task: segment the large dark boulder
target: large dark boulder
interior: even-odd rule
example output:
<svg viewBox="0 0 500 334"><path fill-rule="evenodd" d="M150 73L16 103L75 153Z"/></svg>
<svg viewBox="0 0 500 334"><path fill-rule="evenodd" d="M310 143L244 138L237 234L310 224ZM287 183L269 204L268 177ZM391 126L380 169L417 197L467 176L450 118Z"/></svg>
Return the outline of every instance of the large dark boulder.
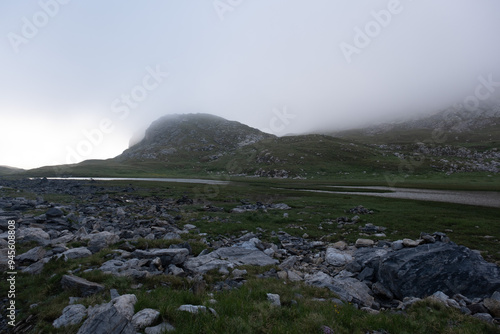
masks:
<svg viewBox="0 0 500 334"><path fill-rule="evenodd" d="M448 295L461 294L469 298L488 298L492 293L500 288L500 268L494 264L486 261L478 254L463 246L459 246L453 243L445 243L439 242L432 244L426 244L413 248L407 248L394 252L390 252L367 265L377 269L374 281L377 281L390 290L396 298L401 299L412 296L420 298L431 295L437 291L441 291Z"/></svg>

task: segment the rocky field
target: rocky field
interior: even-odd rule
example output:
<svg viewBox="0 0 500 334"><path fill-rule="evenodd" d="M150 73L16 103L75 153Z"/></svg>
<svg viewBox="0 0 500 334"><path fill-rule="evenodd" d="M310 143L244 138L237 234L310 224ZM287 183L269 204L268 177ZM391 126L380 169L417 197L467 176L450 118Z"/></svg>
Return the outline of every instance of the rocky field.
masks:
<svg viewBox="0 0 500 334"><path fill-rule="evenodd" d="M497 333L500 320L500 267L483 259L481 249L471 249L454 243L453 229L416 231L404 238L392 227L378 226L369 222L380 210L366 208L348 198L343 201L351 204L338 217L328 211L330 219L308 220L310 202L298 208L297 199L290 195L263 196L269 189L243 199L239 195L251 192L240 188L238 194L219 188L217 197L193 191L192 186L167 186L161 189L141 184L36 179L32 180L0 180L0 244L2 273L8 271L8 222L15 220L16 238L17 304L15 328L7 324L7 298L2 299L0 331L22 333L103 333L224 332L411 333L430 332L447 333ZM2 292L9 288L3 279Z"/></svg>

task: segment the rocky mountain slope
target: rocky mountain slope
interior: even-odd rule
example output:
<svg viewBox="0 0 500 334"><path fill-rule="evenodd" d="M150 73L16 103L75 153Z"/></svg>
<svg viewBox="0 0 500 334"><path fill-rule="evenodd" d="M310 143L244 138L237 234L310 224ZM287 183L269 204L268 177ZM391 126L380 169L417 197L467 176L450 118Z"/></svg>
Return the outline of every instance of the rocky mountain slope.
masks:
<svg viewBox="0 0 500 334"><path fill-rule="evenodd" d="M229 121L220 117L207 114L185 114L183 115L171 115L165 116L152 123L146 132L144 139L124 152L116 159L121 160L152 160L150 159L168 161L177 157L183 157L187 156L208 161L215 160L240 148L274 136L234 121Z"/></svg>
<svg viewBox="0 0 500 334"><path fill-rule="evenodd" d="M483 105L479 108L473 111L468 110L463 104L457 104L441 111L427 116L395 122L379 124L364 128L338 132L328 133L331 135L346 138L357 138L363 142L404 143L418 141L428 141L432 140L439 143L459 143L468 142L473 143L477 142L490 143L498 145L498 138L500 138L500 104L490 105Z"/></svg>
<svg viewBox="0 0 500 334"><path fill-rule="evenodd" d="M498 138L500 138L500 109L490 109L473 114L449 110L422 119L343 132L332 135L317 134L279 137L265 133L240 123L205 114L168 115L157 120L150 126L143 139L115 158L106 160L89 160L76 165L57 167L48 167L30 171L32 176L126 176L222 177L237 176L299 178L383 178L388 173L402 174L401 170L410 170L411 174L422 175L435 172L440 173L476 172L497 174L500 170L500 155Z"/></svg>
<svg viewBox="0 0 500 334"><path fill-rule="evenodd" d="M24 170L22 169L16 168L8 166L0 166L0 176L3 175L9 175L21 172Z"/></svg>

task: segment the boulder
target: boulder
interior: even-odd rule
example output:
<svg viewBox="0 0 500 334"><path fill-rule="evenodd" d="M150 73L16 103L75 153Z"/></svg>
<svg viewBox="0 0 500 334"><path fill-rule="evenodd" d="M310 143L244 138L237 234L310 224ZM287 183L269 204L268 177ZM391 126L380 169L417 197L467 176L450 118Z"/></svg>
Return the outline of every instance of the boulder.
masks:
<svg viewBox="0 0 500 334"><path fill-rule="evenodd" d="M487 262L478 254L465 247L450 243L437 242L432 244L424 244L416 247L403 249L396 252L391 252L372 261L368 266L377 268L375 281L379 282L391 291L395 297L401 300L405 297L413 296L421 298L431 295L437 291L441 291L448 295L461 294L471 299L489 297L495 291L500 288L500 268L494 264Z"/></svg>
<svg viewBox="0 0 500 334"><path fill-rule="evenodd" d="M371 247L376 243L373 240L369 239L361 239L361 238L356 240L355 245L357 248L366 247Z"/></svg>
<svg viewBox="0 0 500 334"><path fill-rule="evenodd" d="M333 279L331 276L323 272L319 271L313 274L309 274L305 276L305 282L310 285L320 287L326 287L331 286Z"/></svg>
<svg viewBox="0 0 500 334"><path fill-rule="evenodd" d="M490 298L485 298L483 302L484 305L488 310L491 315L496 318L500 318L500 301L496 299Z"/></svg>
<svg viewBox="0 0 500 334"><path fill-rule="evenodd" d="M80 304L71 305L67 306L63 309L62 315L54 321L52 325L56 328L59 328L80 323L84 318L87 314L87 310L86 307Z"/></svg>
<svg viewBox="0 0 500 334"><path fill-rule="evenodd" d="M355 303L361 306L371 307L375 299L371 295L371 291L369 287L364 283L354 278L348 277L339 278L335 277L332 281L331 285L327 287L336 294L342 300L348 302Z"/></svg>
<svg viewBox="0 0 500 334"><path fill-rule="evenodd" d="M20 241L34 241L41 245L45 245L48 244L50 239L50 235L46 232L40 228L33 228L27 227L29 228L19 228L18 230L17 239Z"/></svg>
<svg viewBox="0 0 500 334"><path fill-rule="evenodd" d="M75 259L87 257L92 255L92 252L85 247L80 247L76 248L73 248L66 251L61 254L63 257L66 262L69 259Z"/></svg>
<svg viewBox="0 0 500 334"><path fill-rule="evenodd" d="M130 321L124 316L112 305L107 304L105 308L89 317L80 328L77 334L136 334L136 330Z"/></svg>
<svg viewBox="0 0 500 334"><path fill-rule="evenodd" d="M62 217L64 215L63 211L58 208L50 208L45 214L47 218L55 218Z"/></svg>
<svg viewBox="0 0 500 334"><path fill-rule="evenodd" d="M87 247L92 253L96 253L102 249L103 249L119 241L119 236L113 233L106 231L105 231L93 234L89 234L87 237L89 240L88 247Z"/></svg>
<svg viewBox="0 0 500 334"><path fill-rule="evenodd" d="M22 272L34 275L41 274L42 270L43 271L44 266L48 261L49 263L50 258L45 258L38 261L23 269L22 268Z"/></svg>
<svg viewBox="0 0 500 334"><path fill-rule="evenodd" d="M27 252L20 255L16 256L16 261L23 263L23 262L32 263L36 262L40 260L44 257L46 253L45 249L41 246L40 246L33 248Z"/></svg>
<svg viewBox="0 0 500 334"><path fill-rule="evenodd" d="M126 294L117 297L113 299L110 303L117 309L119 313L126 317L129 321L133 318L134 314L134 306L137 301L137 297L133 294Z"/></svg>
<svg viewBox="0 0 500 334"><path fill-rule="evenodd" d="M277 294L267 293L267 300L270 301L272 306L279 307L281 306L280 295Z"/></svg>
<svg viewBox="0 0 500 334"><path fill-rule="evenodd" d="M352 261L353 261L353 257L349 254L341 251L335 248L327 248L326 254L325 257L325 261L331 265L338 267L343 266Z"/></svg>
<svg viewBox="0 0 500 334"><path fill-rule="evenodd" d="M177 265L183 263L186 259L189 254L189 250L185 248L176 248L172 249L161 249L139 250L135 250L132 254L132 256L141 259L151 259L160 258L163 267L167 267L171 264Z"/></svg>
<svg viewBox="0 0 500 334"><path fill-rule="evenodd" d="M173 326L165 322L163 323L153 327L149 327L145 328L145 334L162 334L166 332L174 331L175 329Z"/></svg>
<svg viewBox="0 0 500 334"><path fill-rule="evenodd" d="M79 277L71 275L64 275L61 281L62 288L70 290L74 289L78 290L79 294L84 297L97 293L104 290L104 286L100 284L95 283Z"/></svg>
<svg viewBox="0 0 500 334"><path fill-rule="evenodd" d="M248 265L263 266L277 264L277 260L271 258L260 250L253 250L240 247L227 247L223 248L220 248L211 253L186 260L183 267L193 272L203 273L213 269L226 270L242 265Z"/></svg>
<svg viewBox="0 0 500 334"><path fill-rule="evenodd" d="M146 308L136 313L132 318L132 323L135 327L138 330L149 326L156 322L160 315L160 312L156 310L148 308Z"/></svg>

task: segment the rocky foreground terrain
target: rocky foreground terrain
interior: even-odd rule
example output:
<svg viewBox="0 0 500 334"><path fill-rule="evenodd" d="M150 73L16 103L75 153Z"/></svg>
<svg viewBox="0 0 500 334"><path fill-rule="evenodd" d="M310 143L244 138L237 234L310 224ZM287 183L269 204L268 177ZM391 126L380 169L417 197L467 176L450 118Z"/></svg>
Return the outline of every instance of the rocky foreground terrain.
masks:
<svg viewBox="0 0 500 334"><path fill-rule="evenodd" d="M158 333L175 330L174 326L160 319L160 311L146 308L135 313L134 304L138 301L134 294L119 295L115 288L110 291L111 301L87 307L79 303L79 298L101 293L105 286L79 277L81 273L98 271L119 277L126 276L135 279L164 275L181 277L193 282L193 290L201 288L216 292L239 288L246 283L249 273L240 266L269 266L269 270L259 276L264 279L277 278L284 281L302 281L311 286L328 288L338 296L336 303L351 303L371 314L384 310L402 312L415 302L428 298L490 323L500 323L500 267L484 260L478 252L456 244L444 233L429 231L421 233L419 239L406 239L389 242L380 234L380 241L360 238L354 244L309 239L307 235L299 237L280 231L271 231L277 242L261 242L262 234L244 231L234 236L210 236L199 232L194 224L185 224L183 207L194 204L198 200L186 197L163 199L137 195L132 187L111 187L115 194L103 194L99 186L83 181L35 179L14 181L0 180L0 186L4 189L35 192L39 197L35 199L12 196L0 198L0 231L1 271L6 272L8 220L16 220L17 245L30 244L32 248L16 256L17 271L34 275L40 274L49 261L64 261L89 257L107 248L112 248L105 262L97 266L82 267L68 272L60 280L60 287L76 293L52 325L56 328L79 324L78 333ZM229 217L250 211L261 210L282 210L284 215L290 207L285 203L265 204L245 203L226 213ZM370 210L357 206L346 213L351 216L337 219L338 224L355 224L359 216L371 214ZM140 239L173 241L168 248L139 248L135 242ZM70 204L62 205L44 200L46 194L70 195L79 199ZM210 312L217 316L215 309L206 305L178 305L178 310L193 313ZM216 270L223 278L215 283L206 281L205 274ZM268 302L280 308L280 295L268 293ZM17 332L28 332L33 328L29 321L23 321L17 328ZM368 225L363 229L371 229L376 233L382 233L384 228ZM8 330L7 319L2 317L0 331ZM206 205L205 211L224 211L220 208ZM193 250L195 244L203 246L201 252ZM3 299L1 308L4 315L7 300Z"/></svg>

